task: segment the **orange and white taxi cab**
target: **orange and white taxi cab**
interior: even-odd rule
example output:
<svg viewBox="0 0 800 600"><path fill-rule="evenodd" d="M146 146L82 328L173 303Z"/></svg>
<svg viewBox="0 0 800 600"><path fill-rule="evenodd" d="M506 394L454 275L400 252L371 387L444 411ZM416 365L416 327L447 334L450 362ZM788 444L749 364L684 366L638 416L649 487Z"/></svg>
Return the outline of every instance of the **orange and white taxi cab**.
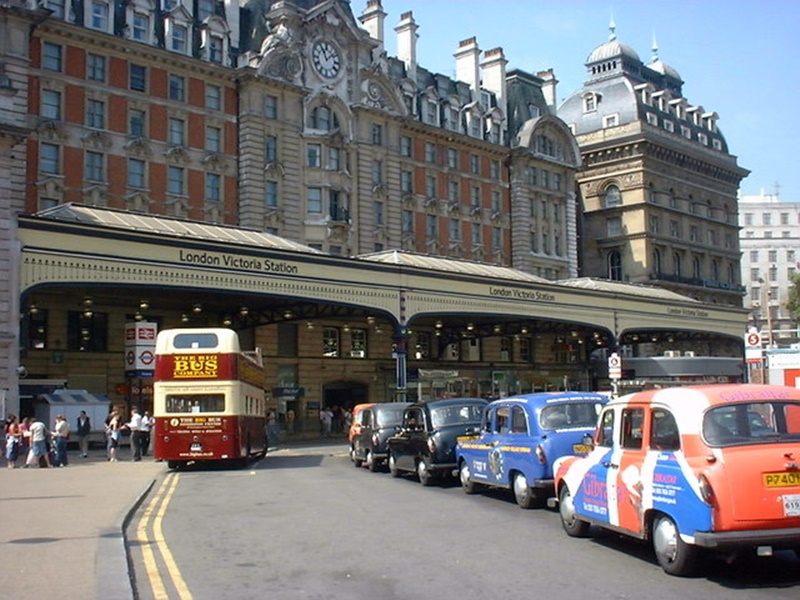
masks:
<svg viewBox="0 0 800 600"><path fill-rule="evenodd" d="M591 453L583 457L564 457L555 464L555 490L564 529L570 536L583 537L591 524L652 542L659 565L670 575L690 575L699 564L698 555L708 550L731 556L754 549L759 556L768 556L778 549L792 549L800 559L800 389L779 386L740 384L659 389L639 392L610 401L600 415Z"/></svg>

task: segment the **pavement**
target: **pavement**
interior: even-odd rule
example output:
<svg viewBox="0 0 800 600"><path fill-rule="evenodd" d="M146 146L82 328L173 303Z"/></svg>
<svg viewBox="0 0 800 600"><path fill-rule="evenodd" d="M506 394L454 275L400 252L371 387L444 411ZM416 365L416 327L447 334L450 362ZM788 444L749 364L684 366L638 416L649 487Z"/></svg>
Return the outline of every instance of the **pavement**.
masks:
<svg viewBox="0 0 800 600"><path fill-rule="evenodd" d="M125 527L136 509L159 479L167 473L166 464L146 457L137 462L130 460L130 448L122 446L118 462L107 462L103 448L91 449L88 458L82 458L76 450L69 450L67 467L6 469L4 457L0 465L0 594L1 599L59 597L64 594L74 598L117 600L136 598L126 547Z"/></svg>

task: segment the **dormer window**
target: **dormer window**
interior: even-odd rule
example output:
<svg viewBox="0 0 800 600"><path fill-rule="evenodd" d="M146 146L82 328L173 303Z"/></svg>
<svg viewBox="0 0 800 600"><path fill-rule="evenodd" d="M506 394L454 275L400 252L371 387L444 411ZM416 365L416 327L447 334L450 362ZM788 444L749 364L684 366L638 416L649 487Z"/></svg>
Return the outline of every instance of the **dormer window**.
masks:
<svg viewBox="0 0 800 600"><path fill-rule="evenodd" d="M108 3L103 0L92 0L89 6L90 13L90 17L88 21L90 28L106 32L109 32L109 18L110 8Z"/></svg>
<svg viewBox="0 0 800 600"><path fill-rule="evenodd" d="M584 113L592 112L596 111L597 107L598 99L595 94L588 94L584 96Z"/></svg>
<svg viewBox="0 0 800 600"><path fill-rule="evenodd" d="M182 25L173 24L170 37L171 41L171 50L181 53L186 53L187 47L188 32L186 27Z"/></svg>
<svg viewBox="0 0 800 600"><path fill-rule="evenodd" d="M339 121L337 116L330 108L323 106L318 106L312 110L309 124L310 128L325 131L333 131L339 128Z"/></svg>

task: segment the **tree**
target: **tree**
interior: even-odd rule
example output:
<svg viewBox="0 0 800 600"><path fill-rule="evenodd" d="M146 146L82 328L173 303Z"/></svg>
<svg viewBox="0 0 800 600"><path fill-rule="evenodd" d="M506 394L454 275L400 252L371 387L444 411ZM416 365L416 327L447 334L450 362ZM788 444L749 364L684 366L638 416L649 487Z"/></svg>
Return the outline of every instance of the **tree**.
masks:
<svg viewBox="0 0 800 600"><path fill-rule="evenodd" d="M792 318L796 323L800 322L800 273L794 273L790 279L788 299L786 306L789 311Z"/></svg>

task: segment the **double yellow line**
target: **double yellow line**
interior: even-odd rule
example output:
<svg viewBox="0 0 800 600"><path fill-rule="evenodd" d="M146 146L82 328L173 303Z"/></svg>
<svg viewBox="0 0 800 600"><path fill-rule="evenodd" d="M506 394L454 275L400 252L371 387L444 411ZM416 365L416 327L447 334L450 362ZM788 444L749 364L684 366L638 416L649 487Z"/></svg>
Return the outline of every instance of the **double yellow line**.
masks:
<svg viewBox="0 0 800 600"><path fill-rule="evenodd" d="M143 563L155 600L167 600L178 597L182 600L191 600L193 597L176 564L168 545L164 539L162 527L163 518L177 486L179 478L178 473L172 472L166 476L157 493L147 505L137 527L136 534L142 554ZM156 553L159 554L175 593L168 593L159 566Z"/></svg>

